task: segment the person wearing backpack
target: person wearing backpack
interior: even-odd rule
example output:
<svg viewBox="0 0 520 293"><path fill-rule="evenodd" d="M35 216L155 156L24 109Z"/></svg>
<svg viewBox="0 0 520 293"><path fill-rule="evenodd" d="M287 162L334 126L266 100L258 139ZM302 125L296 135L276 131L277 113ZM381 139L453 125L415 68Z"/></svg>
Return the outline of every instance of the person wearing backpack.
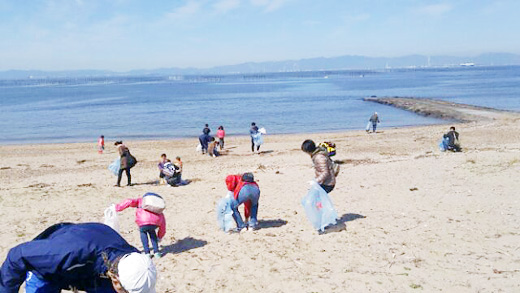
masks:
<svg viewBox="0 0 520 293"><path fill-rule="evenodd" d="M151 257L148 238L150 238L155 255L152 255L156 258L160 258L162 255L159 251L158 242L160 242L166 233L166 221L161 209L164 209L164 202L161 197L154 193L145 193L142 197L131 199L127 199L115 206L116 211L119 212L124 210L129 207L137 208L136 211L136 217L135 222L139 227L141 240L143 244L144 253ZM150 197L151 201L156 200L160 202L162 200L162 208L144 203L146 197ZM155 233L158 228L158 234Z"/></svg>
<svg viewBox="0 0 520 293"><path fill-rule="evenodd" d="M127 186L131 186L131 177L130 170L137 162L135 158L130 153L129 148L124 145L122 141L116 141L115 144L116 147L120 156L120 168L118 173L118 177L116 186L120 188L120 184L122 177L123 171L127 172L126 173L127 179L128 181Z"/></svg>
<svg viewBox="0 0 520 293"><path fill-rule="evenodd" d="M322 147L316 147L314 141L310 140L305 140L302 144L301 149L303 151L311 156L315 171L315 179L318 184L329 194L334 188L336 183L336 177L339 171L339 166L334 163L330 158L327 149Z"/></svg>

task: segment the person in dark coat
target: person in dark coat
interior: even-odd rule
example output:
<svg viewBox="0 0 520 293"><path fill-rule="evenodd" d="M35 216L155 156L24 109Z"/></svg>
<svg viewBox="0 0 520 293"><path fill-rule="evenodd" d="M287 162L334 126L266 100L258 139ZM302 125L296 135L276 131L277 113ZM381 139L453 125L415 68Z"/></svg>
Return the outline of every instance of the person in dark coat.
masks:
<svg viewBox="0 0 520 293"><path fill-rule="evenodd" d="M203 134L199 136L199 142L202 148L202 154L206 154L208 151L208 145L210 141L211 143L212 138L210 135L206 134L203 133Z"/></svg>
<svg viewBox="0 0 520 293"><path fill-rule="evenodd" d="M79 290L89 292L143 292L154 293L157 273L152 261L148 256L140 254L138 250L126 242L118 233L108 226L100 223L85 223L79 224L61 223L49 227L33 240L19 245L11 249L0 269L0 293L18 293L21 285L26 282L26 293L46 292L51 293L58 293L62 290Z"/></svg>
<svg viewBox="0 0 520 293"><path fill-rule="evenodd" d="M125 146L122 141L118 141L114 143L116 147L120 156L120 168L118 173L118 177L116 186L120 187L120 183L122 178L123 171L127 172L126 173L127 179L128 181L127 185L131 187L131 177L130 170L132 166L131 167L129 163L130 157L130 153L128 147Z"/></svg>
<svg viewBox="0 0 520 293"><path fill-rule="evenodd" d="M373 123L372 124L372 128L374 133L376 132L377 124L380 123L379 117L377 112L373 112L375 113L369 118L369 122Z"/></svg>
<svg viewBox="0 0 520 293"><path fill-rule="evenodd" d="M205 127L203 129L203 134L209 135L209 134L211 131L209 127L209 124L205 124Z"/></svg>
<svg viewBox="0 0 520 293"><path fill-rule="evenodd" d="M450 126L450 131L443 136L446 140L447 138L447 149L456 152L460 152L461 150L460 144L459 141L459 133L456 131L454 126L452 126L451 128Z"/></svg>

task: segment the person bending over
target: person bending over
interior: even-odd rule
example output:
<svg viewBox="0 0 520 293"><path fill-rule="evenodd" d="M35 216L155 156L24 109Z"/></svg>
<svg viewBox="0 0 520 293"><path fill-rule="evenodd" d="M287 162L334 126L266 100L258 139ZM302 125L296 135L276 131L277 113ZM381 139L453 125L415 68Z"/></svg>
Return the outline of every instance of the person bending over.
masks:
<svg viewBox="0 0 520 293"><path fill-rule="evenodd" d="M257 216L258 212L260 192L258 184L254 181L254 177L252 173L245 173L242 175L230 175L226 177L226 185L229 191L233 192L233 199L231 203L231 208L233 211L233 217L237 225L236 232L240 232L244 228L256 229L258 224ZM237 208L242 204L244 204L244 209L246 222L245 224Z"/></svg>
<svg viewBox="0 0 520 293"><path fill-rule="evenodd" d="M139 253L137 249L126 242L118 233L108 226L100 223L83 223L79 224L61 223L49 227L33 240L19 245L10 250L0 270L0 293L18 293L21 285L26 282L25 293L58 293L62 290L78 290L95 293L115 292L119 293L130 292L155 293L155 287L157 275L156 269L150 258Z"/></svg>
<svg viewBox="0 0 520 293"><path fill-rule="evenodd" d="M450 131L443 136L446 140L447 138L447 149L456 152L460 152L461 150L459 139L459 133L456 131L454 126L452 126L451 128L450 126Z"/></svg>
<svg viewBox="0 0 520 293"><path fill-rule="evenodd" d="M336 183L336 175L334 169L334 164L330 158L326 149L321 147L316 147L314 141L310 140L305 140L302 144L301 149L303 151L311 156L313 164L315 171L315 179L318 184L329 194L334 188Z"/></svg>

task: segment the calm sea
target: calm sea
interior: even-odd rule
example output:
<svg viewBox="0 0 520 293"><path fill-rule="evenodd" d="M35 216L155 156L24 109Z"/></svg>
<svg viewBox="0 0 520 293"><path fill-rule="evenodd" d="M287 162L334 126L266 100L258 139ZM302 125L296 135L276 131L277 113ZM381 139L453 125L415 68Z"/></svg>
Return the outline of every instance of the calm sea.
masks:
<svg viewBox="0 0 520 293"><path fill-rule="evenodd" d="M102 133L107 140L125 139L163 139L199 136L205 123L209 123L214 133L219 125L223 125L229 135L246 135L252 121L266 128L269 133L303 133L363 129L370 115L375 111L379 112L382 122L381 127L394 127L440 123L435 119L421 117L408 112L377 104L361 101L365 96L410 96L440 99L511 110L520 110L520 66L506 67L471 67L432 69L409 69L373 71L341 71L230 75L103 77L69 78L32 78L12 80L0 80L0 144L72 142L95 141Z"/></svg>

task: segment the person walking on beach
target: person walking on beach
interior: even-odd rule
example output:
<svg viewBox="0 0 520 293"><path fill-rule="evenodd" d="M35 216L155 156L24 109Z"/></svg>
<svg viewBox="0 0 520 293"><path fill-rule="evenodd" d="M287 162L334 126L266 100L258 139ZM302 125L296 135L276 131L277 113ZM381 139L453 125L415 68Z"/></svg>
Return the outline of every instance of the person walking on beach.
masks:
<svg viewBox="0 0 520 293"><path fill-rule="evenodd" d="M447 149L456 152L460 152L461 150L459 139L459 133L456 131L454 126L452 126L451 128L450 126L450 131L443 136L447 141Z"/></svg>
<svg viewBox="0 0 520 293"><path fill-rule="evenodd" d="M105 146L104 135L101 135L98 140L98 153L101 154L104 152Z"/></svg>
<svg viewBox="0 0 520 293"><path fill-rule="evenodd" d="M258 212L260 192L258 184L254 181L254 177L252 173L245 173L242 175L228 175L226 178L226 183L227 189L233 193L233 198L231 202L231 208L233 212L233 217L237 226L235 232L239 232L244 228L250 228L254 230L257 228L258 224L257 216ZM246 222L245 224L237 208L242 204L244 204L244 211Z"/></svg>
<svg viewBox="0 0 520 293"><path fill-rule="evenodd" d="M375 133L376 132L377 124L380 123L380 122L377 111L376 113L375 111L374 113L369 119L369 123L373 124L372 125L373 133ZM367 127L367 132L369 131L369 127Z"/></svg>
<svg viewBox="0 0 520 293"><path fill-rule="evenodd" d="M250 129L251 143L251 147L253 154L255 151L255 144L254 137L258 134L258 130L259 130L255 122L252 122L251 125ZM260 145L257 146L257 151L259 151Z"/></svg>
<svg viewBox="0 0 520 293"><path fill-rule="evenodd" d="M203 134L209 135L209 134L211 131L209 127L209 124L205 124L205 127L203 129Z"/></svg>
<svg viewBox="0 0 520 293"><path fill-rule="evenodd" d="M128 182L127 181L127 186L131 186L131 177L130 170L135 164L135 158L132 157L130 153L129 149L124 145L122 141L121 141L114 142L120 156L120 168L118 173L118 177L116 186L120 187L120 184L122 177L123 170L126 174L127 178Z"/></svg>
<svg viewBox="0 0 520 293"><path fill-rule="evenodd" d="M334 162L330 158L326 149L321 147L316 147L314 141L310 140L306 140L302 143L301 150L310 155L312 160L315 171L315 180L328 194L334 189L336 182L336 176L339 171L339 168L335 166Z"/></svg>
<svg viewBox="0 0 520 293"><path fill-rule="evenodd" d="M217 135L216 135L219 140L220 150L223 150L224 148L224 143L225 131L223 126L219 126L218 130L217 131Z"/></svg>
<svg viewBox="0 0 520 293"><path fill-rule="evenodd" d="M159 259L162 255L159 251L158 243L164 236L166 232L166 221L163 213L156 213L149 211L143 207L143 201L145 196L153 196L161 198L160 196L154 193L147 193L142 197L131 199L127 199L115 206L115 211L120 212L129 207L133 207L136 208L135 221L139 227L141 240L143 245L144 253L150 257L149 243L148 238L150 238L154 252L155 252L154 257ZM158 234L155 233L158 228Z"/></svg>
<svg viewBox="0 0 520 293"><path fill-rule="evenodd" d="M155 293L155 287L157 276L156 268L150 258L139 253L139 250L127 243L118 233L108 226L100 223L83 223L79 224L65 223L59 223L48 228L31 241L23 243L11 249L0 269L0 292L11 293L17 293L25 280L25 293L38 293L42 292L57 293L66 290L93 292L132 292Z"/></svg>

